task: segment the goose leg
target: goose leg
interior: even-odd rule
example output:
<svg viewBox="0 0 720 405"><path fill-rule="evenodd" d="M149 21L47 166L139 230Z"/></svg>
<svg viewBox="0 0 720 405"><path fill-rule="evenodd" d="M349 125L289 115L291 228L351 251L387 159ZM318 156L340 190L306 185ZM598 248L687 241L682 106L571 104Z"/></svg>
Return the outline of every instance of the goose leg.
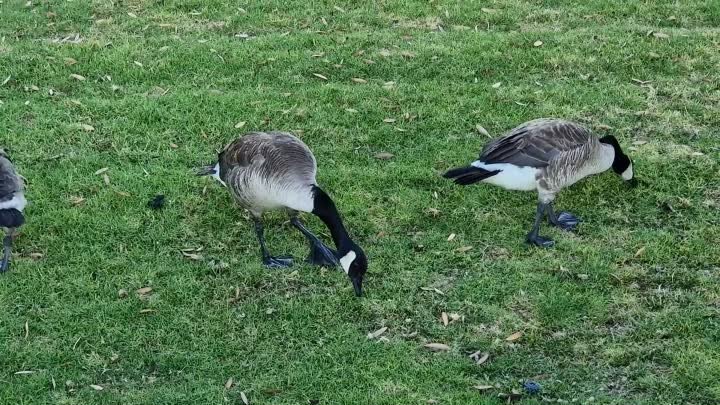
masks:
<svg viewBox="0 0 720 405"><path fill-rule="evenodd" d="M7 231L5 236L3 240L3 249L4 251L2 260L0 263L0 273L5 273L9 269L13 237L14 232L14 228L9 228Z"/></svg>
<svg viewBox="0 0 720 405"><path fill-rule="evenodd" d="M568 212L562 211L556 214L553 209L552 203L547 204L547 210L548 220L550 224L566 231L571 231L575 230L577 226L580 221L580 219L574 215Z"/></svg>
<svg viewBox="0 0 720 405"><path fill-rule="evenodd" d="M264 228L260 219L261 218L253 217L255 227L255 231L261 248L261 252L263 263L267 268L282 268L291 267L293 263L292 257L282 256L275 257L271 256L266 246L264 236Z"/></svg>
<svg viewBox="0 0 720 405"><path fill-rule="evenodd" d="M291 216L291 222L307 239L310 244L310 252L307 261L313 265L331 267L337 266L338 262L337 255L335 251L324 244L320 239L304 226L297 216Z"/></svg>
<svg viewBox="0 0 720 405"><path fill-rule="evenodd" d="M536 246L545 248L552 247L555 243L552 239L546 238L538 235L539 231L540 224L546 212L546 210L549 204L541 202L538 202L535 220L531 231L527 234L526 239L527 242Z"/></svg>

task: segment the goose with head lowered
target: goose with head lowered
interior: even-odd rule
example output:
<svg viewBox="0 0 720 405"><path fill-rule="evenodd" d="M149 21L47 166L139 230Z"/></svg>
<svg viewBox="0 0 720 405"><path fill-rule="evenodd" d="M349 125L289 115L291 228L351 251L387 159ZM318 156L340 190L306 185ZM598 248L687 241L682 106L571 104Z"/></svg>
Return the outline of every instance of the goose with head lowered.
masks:
<svg viewBox="0 0 720 405"><path fill-rule="evenodd" d="M362 281L367 269L367 259L363 251L350 237L331 197L319 187L316 181L317 166L315 157L307 145L294 135L284 132L253 132L242 136L229 144L219 153L217 163L200 170L199 175L211 175L228 188L235 201L250 212L253 219L264 265L270 268L290 267L293 262L291 257L270 255L265 243L262 215L265 211L276 209L286 209L289 215L291 224L305 236L311 248L308 260L312 264L324 266L335 266L339 264L349 277L357 296L362 296ZM337 250L330 249L299 220L297 212L309 212L320 218L328 228Z"/></svg>
<svg viewBox="0 0 720 405"><path fill-rule="evenodd" d="M0 226L4 231L5 235L3 241L3 256L0 265L0 273L4 273L9 269L13 238L17 228L24 224L25 220L23 212L27 202L24 196L24 188L22 177L17 173L13 164L5 150L0 148Z"/></svg>
<svg viewBox="0 0 720 405"><path fill-rule="evenodd" d="M468 166L449 170L443 175L461 185L468 185L480 182L492 184L511 190L537 191L539 198L534 225L526 238L528 243L543 247L555 245L553 240L538 235L540 223L546 215L550 224L565 230L573 230L580 221L577 217L567 212L554 213L553 202L558 192L586 177L611 169L633 186L638 182L634 177L632 161L622 150L616 138L610 135L599 138L580 125L569 121L557 119L537 119L523 124L513 129L503 136L488 143L481 152L479 158Z"/></svg>

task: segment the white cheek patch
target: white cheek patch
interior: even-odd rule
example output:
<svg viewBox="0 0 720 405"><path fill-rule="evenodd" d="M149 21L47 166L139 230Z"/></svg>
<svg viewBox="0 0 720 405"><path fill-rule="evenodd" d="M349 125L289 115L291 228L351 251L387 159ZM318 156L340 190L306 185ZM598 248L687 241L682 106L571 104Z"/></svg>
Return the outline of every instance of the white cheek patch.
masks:
<svg viewBox="0 0 720 405"><path fill-rule="evenodd" d="M633 177L633 166L631 163L628 167L621 175L622 179L628 181L626 180L631 180Z"/></svg>
<svg viewBox="0 0 720 405"><path fill-rule="evenodd" d="M344 256L339 260L341 265L343 269L346 273L349 273L350 266L352 262L356 259L357 255L354 251L350 251Z"/></svg>
<svg viewBox="0 0 720 405"><path fill-rule="evenodd" d="M224 186L226 186L226 184L220 177L220 166L218 161L215 166L213 170L214 170L212 177L222 184Z"/></svg>

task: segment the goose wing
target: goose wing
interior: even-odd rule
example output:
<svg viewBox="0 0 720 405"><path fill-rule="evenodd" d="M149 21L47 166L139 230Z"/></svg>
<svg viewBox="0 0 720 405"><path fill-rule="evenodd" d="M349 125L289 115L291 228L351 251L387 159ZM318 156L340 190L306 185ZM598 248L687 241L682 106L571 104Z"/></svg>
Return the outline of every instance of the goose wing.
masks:
<svg viewBox="0 0 720 405"><path fill-rule="evenodd" d="M512 130L504 136L487 144L481 153L479 160L486 164L506 163L522 167L531 167L540 168L548 166L551 160L560 154L579 148L592 140L592 134L582 126L568 121L552 119L540 119L527 122Z"/></svg>
<svg viewBox="0 0 720 405"><path fill-rule="evenodd" d="M298 138L291 134L283 132L256 132L244 135L227 145L220 154L219 158L221 177L225 181L230 172L250 172L254 175L266 180L281 180L293 182L314 183L316 172L316 161L310 149Z"/></svg>
<svg viewBox="0 0 720 405"><path fill-rule="evenodd" d="M15 194L23 191L23 184L21 179L17 174L14 167L8 158L0 155L0 202L8 201L14 198Z"/></svg>

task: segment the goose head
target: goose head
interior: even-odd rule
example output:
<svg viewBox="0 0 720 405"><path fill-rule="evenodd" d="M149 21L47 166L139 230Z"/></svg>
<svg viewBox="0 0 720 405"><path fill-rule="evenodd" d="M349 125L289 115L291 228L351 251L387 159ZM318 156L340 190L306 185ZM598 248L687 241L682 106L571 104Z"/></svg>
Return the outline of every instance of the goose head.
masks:
<svg viewBox="0 0 720 405"><path fill-rule="evenodd" d="M196 173L199 176L210 176L219 182L224 186L227 184L221 179L221 168L219 162L214 165L211 165L199 168Z"/></svg>
<svg viewBox="0 0 720 405"><path fill-rule="evenodd" d="M356 296L361 297L362 295L362 284L364 276L367 271L368 264L367 259L362 249L354 243L350 243L348 247L339 251L338 254L338 260L342 268L349 277L352 283Z"/></svg>
<svg viewBox="0 0 720 405"><path fill-rule="evenodd" d="M637 186L637 180L634 176L633 163L629 156L625 154L616 138L610 134L600 139L600 142L612 146L614 151L614 158L612 164L612 170L631 186Z"/></svg>

